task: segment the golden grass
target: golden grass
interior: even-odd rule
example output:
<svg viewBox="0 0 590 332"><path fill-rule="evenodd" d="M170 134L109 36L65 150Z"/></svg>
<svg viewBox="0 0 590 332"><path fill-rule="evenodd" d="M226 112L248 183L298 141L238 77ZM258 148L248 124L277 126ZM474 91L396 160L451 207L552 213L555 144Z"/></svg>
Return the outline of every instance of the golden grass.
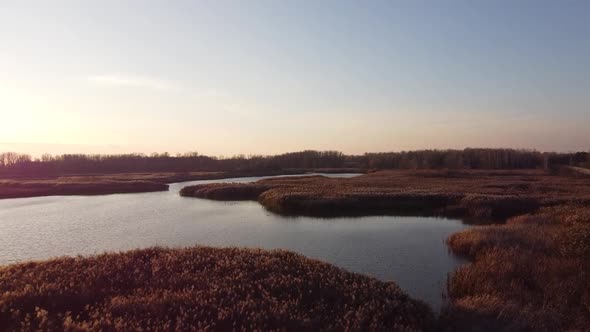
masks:
<svg viewBox="0 0 590 332"><path fill-rule="evenodd" d="M230 199L256 199L269 210L282 214L325 216L383 214L435 215L466 218L478 221L487 220L504 220L510 217L536 211L541 207L562 204L568 201L576 201L590 202L590 187L587 180L552 176L536 170L532 171L382 171L352 178L300 177L273 178L247 184L228 183L192 186L183 189L180 195L223 200Z"/></svg>
<svg viewBox="0 0 590 332"><path fill-rule="evenodd" d="M204 247L182 249L169 249L155 248L83 258L61 258L43 262L24 263L0 268L0 325L3 330L155 330L280 331L353 330L392 331L421 331L433 328L433 315L425 304L411 299L395 285L357 274L347 272L328 264L285 251L269 251L231 248L219 249Z"/></svg>
<svg viewBox="0 0 590 332"><path fill-rule="evenodd" d="M525 331L585 331L590 329L590 206L573 204L543 209L537 213L510 219L507 224L477 227L452 235L448 241L450 248L456 253L472 257L473 263L459 268L450 278L448 292L454 303L447 310L445 320L456 330L470 330L474 327L468 322L495 321L494 330Z"/></svg>
<svg viewBox="0 0 590 332"><path fill-rule="evenodd" d="M71 180L67 181L59 180L35 180L31 181L6 181L0 182L0 199L7 198L16 198L42 196L57 195L96 195L122 193L136 193L141 192L164 191L168 190L168 185L163 183L148 181L127 181L105 180Z"/></svg>

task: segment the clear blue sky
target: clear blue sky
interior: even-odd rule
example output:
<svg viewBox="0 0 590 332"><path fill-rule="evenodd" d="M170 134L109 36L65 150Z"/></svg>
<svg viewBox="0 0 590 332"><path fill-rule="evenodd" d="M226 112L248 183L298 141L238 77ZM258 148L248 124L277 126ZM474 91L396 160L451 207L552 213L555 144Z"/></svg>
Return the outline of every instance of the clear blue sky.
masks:
<svg viewBox="0 0 590 332"><path fill-rule="evenodd" d="M508 147L566 151L590 149L590 1L137 1L20 1L0 0L0 149L18 149L28 152L176 152L195 151L215 155L285 152L306 149L335 149L350 153L428 148Z"/></svg>

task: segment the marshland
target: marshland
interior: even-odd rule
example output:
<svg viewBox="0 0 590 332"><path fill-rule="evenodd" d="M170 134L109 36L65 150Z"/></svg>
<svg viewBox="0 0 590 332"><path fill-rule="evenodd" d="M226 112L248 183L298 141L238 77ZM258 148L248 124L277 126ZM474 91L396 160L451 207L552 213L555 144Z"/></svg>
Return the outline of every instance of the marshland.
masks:
<svg viewBox="0 0 590 332"><path fill-rule="evenodd" d="M550 331L561 330L583 330L590 325L590 292L588 288L590 264L590 177L552 175L542 170L492 171L382 171L347 179L332 179L317 177L268 179L246 184L209 184L184 187L180 195L218 200L256 200L268 210L284 215L311 215L327 217L376 214L456 217L473 224L495 224L470 228L452 235L446 240L452 253L471 259L472 263L460 267L450 275L447 288L450 303L444 310L441 319L451 330L470 330L476 327L489 329Z"/></svg>
<svg viewBox="0 0 590 332"><path fill-rule="evenodd" d="M532 151L481 149L475 158L472 150L415 152L361 157L338 155L342 161L310 165L312 151L265 158L290 158L289 168L279 177L281 170L259 168L214 170L195 167L172 173L139 168L128 174L119 168L108 174L89 173L81 166L77 174L57 173L37 180L12 164L12 181L65 182L119 181L133 186L141 181L167 186L164 191L103 195L99 192L58 195L0 200L1 235L0 270L0 324L10 329L116 329L206 327L222 330L231 325L239 329L271 329L312 330L324 329L413 330L582 330L589 325L588 279L590 178L586 176L587 154L544 154ZM302 298L304 289L318 289L317 294ZM464 162L449 169L451 156ZM275 314L268 311L274 305L285 308ZM237 291L244 283L253 287ZM269 176L238 176L265 173ZM293 289L288 294L279 289Z"/></svg>
<svg viewBox="0 0 590 332"><path fill-rule="evenodd" d="M590 71L590 1L348 0L297 1L291 0L158 1L104 0L0 1L0 331L264 331L590 332Z"/></svg>

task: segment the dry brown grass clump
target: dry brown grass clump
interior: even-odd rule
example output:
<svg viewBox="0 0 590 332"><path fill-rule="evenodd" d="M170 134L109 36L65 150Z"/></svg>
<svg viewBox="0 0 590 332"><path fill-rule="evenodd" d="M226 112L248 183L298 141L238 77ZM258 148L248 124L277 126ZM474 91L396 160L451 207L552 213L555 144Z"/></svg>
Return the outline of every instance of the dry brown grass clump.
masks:
<svg viewBox="0 0 590 332"><path fill-rule="evenodd" d="M0 181L0 199L9 198L15 198L56 195L97 195L121 193L132 193L162 191L167 191L169 186L163 183L148 181L130 180L132 181L108 180L42 180L20 181Z"/></svg>
<svg viewBox="0 0 590 332"><path fill-rule="evenodd" d="M185 187L181 189L180 194L187 197L198 197L216 200L256 200L261 193L271 188L269 186L261 185L254 185L242 186L238 184L234 185L218 184L213 184L209 185L198 185Z"/></svg>
<svg viewBox="0 0 590 332"><path fill-rule="evenodd" d="M565 202L582 201L590 203L590 182L586 179L552 176L538 170L520 171L450 171L382 171L351 178L301 177L291 177L267 179L248 184L214 184L194 186L183 189L180 195L221 200L246 199L256 199L268 209L279 214L326 216L384 214L437 215L468 218L476 220L504 220L510 217L536 211L542 207L562 204Z"/></svg>
<svg viewBox="0 0 590 332"><path fill-rule="evenodd" d="M23 263L0 268L0 326L2 330L155 330L180 330L255 331L288 330L292 331L345 330L418 331L432 329L433 315L425 304L411 299L395 285L357 274L347 272L328 264L285 251L268 251L231 248L219 249L203 247L183 249L166 249L156 248L84 258L63 258L42 262Z"/></svg>
<svg viewBox="0 0 590 332"><path fill-rule="evenodd" d="M480 330L489 331L499 330L516 331L586 331L590 329L590 207L585 205L568 205L543 209L537 213L513 218L505 225L475 227L451 236L448 241L453 252L471 257L475 262L459 268L450 278L448 292L454 303L446 312L446 320L453 330L472 331L475 325L480 324Z"/></svg>

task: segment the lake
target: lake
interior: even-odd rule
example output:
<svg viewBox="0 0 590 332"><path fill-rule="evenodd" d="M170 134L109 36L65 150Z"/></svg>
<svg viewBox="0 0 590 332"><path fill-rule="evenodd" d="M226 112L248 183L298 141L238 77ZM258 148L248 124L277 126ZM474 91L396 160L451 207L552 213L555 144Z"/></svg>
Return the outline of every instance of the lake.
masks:
<svg viewBox="0 0 590 332"><path fill-rule="evenodd" d="M268 249L282 248L331 263L350 271L362 273L387 281L392 280L413 297L427 302L437 311L440 307L448 273L464 262L447 251L444 241L451 234L468 227L458 220L438 218L382 216L339 218L285 217L268 212L259 204L253 201L223 202L181 197L178 192L184 186L202 183L221 182L249 182L259 180L262 176L222 180L195 181L171 184L168 192L90 196L54 196L0 200L0 265L22 261L43 259L58 256L86 255L105 252L148 247L157 245L174 247L195 245L257 247ZM349 177L355 174L322 174L334 177Z"/></svg>

